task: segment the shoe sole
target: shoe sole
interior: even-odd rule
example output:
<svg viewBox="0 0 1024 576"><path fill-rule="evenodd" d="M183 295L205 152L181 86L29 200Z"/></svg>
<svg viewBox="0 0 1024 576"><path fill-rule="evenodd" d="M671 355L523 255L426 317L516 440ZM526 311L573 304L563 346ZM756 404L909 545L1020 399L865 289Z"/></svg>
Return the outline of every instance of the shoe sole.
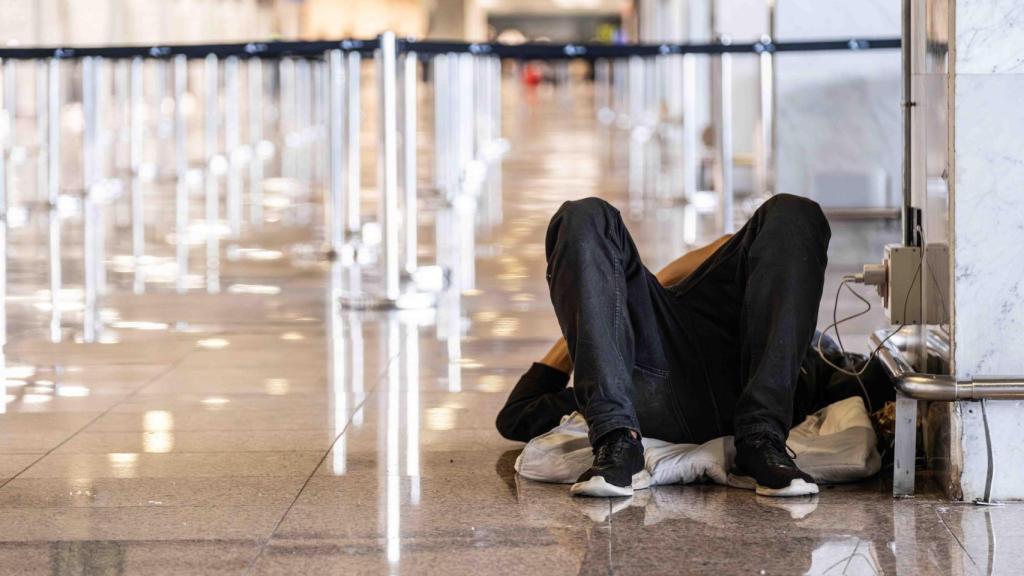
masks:
<svg viewBox="0 0 1024 576"><path fill-rule="evenodd" d="M729 477L729 485L737 488L750 489L754 489L756 494L769 497L794 497L814 495L819 493L818 485L801 479L795 479L790 482L789 486L782 488L772 488L757 484L753 478L745 476L738 476L734 475Z"/></svg>
<svg viewBox="0 0 1024 576"><path fill-rule="evenodd" d="M572 485L570 492L573 496L598 497L625 497L632 496L635 490L640 490L649 488L651 484L651 478L648 471L644 470L633 475L631 485L623 487L617 486L608 482L602 476L595 476L583 482L578 482Z"/></svg>

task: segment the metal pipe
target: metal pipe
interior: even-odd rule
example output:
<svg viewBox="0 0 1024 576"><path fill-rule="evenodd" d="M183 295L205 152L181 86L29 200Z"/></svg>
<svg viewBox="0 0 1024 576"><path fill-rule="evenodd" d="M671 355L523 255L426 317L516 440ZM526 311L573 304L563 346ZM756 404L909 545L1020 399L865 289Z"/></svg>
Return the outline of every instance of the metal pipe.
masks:
<svg viewBox="0 0 1024 576"><path fill-rule="evenodd" d="M9 153L16 146L18 97L17 96L17 71L16 62L10 59L3 61L2 70L4 76L2 97L5 103L6 117L7 121L6 148Z"/></svg>
<svg viewBox="0 0 1024 576"><path fill-rule="evenodd" d="M759 56L759 106L760 124L757 163L757 191L762 197L766 197L773 193L772 176L774 133L774 55L771 51L765 50ZM771 41L766 36L762 41Z"/></svg>
<svg viewBox="0 0 1024 576"><path fill-rule="evenodd" d="M243 203L242 192L242 180L239 163L240 131L239 110L240 106L239 89L239 62L237 57L233 56L226 59L224 72L225 80L225 97L227 104L225 108L225 151L227 162L227 217L232 238L238 238L241 233L241 227Z"/></svg>
<svg viewBox="0 0 1024 576"><path fill-rule="evenodd" d="M143 122L142 118L143 92L142 80L143 62L142 58L135 58L131 61L129 89L129 147L132 226L132 249L134 265L134 293L143 293L145 287L144 270L142 265L145 249L145 219L144 200L140 175L143 151Z"/></svg>
<svg viewBox="0 0 1024 576"><path fill-rule="evenodd" d="M60 171L61 147L61 118L60 60L51 57L47 63L47 103L48 107L47 118L47 184L49 211L49 248L51 313L50 328L51 342L57 343L61 341L61 320L60 297L62 284L61 255L61 229L59 205L61 188Z"/></svg>
<svg viewBox="0 0 1024 576"><path fill-rule="evenodd" d="M889 375L892 379L897 390L905 396L918 400L945 401L993 399L1024 399L1024 377L989 377L958 380L953 375L939 375L916 372L903 357L899 346L893 337L886 341L887 332L884 330L873 333L871 337L872 347L878 347L878 357Z"/></svg>
<svg viewBox="0 0 1024 576"><path fill-rule="evenodd" d="M8 195L7 190L7 174L11 135L15 131L16 119L16 110L12 111L16 104L13 87L15 70L9 61L0 61L0 73L2 73L2 89L0 89L0 109L4 113L0 120L0 373L5 375L0 381L0 392L6 393L6 366L7 320L6 298L7 294L7 253L8 249L7 234L8 229L7 218Z"/></svg>
<svg viewBox="0 0 1024 576"><path fill-rule="evenodd" d="M903 245L908 246L918 245L916 238L916 231L912 192L912 111L914 106L912 84L912 0L902 0L902 22L901 32L902 40L901 44L903 108L903 169L902 178L903 194L902 221Z"/></svg>
<svg viewBox="0 0 1024 576"><path fill-rule="evenodd" d="M476 156L475 142L476 126L476 117L474 105L474 99L476 80L474 72L474 55L466 53L458 54L458 63L459 71L457 87L458 109L457 113L459 120L453 127L457 130L458 154L455 169L455 180L458 184L460 193L464 193L466 189L466 170Z"/></svg>
<svg viewBox="0 0 1024 576"><path fill-rule="evenodd" d="M418 267L417 257L418 243L417 233L418 209L417 186L418 182L417 167L417 119L418 77L418 58L416 52L407 52L403 60L403 87L402 168L404 199L404 216L403 220L404 240L404 272L409 275L414 274Z"/></svg>
<svg viewBox="0 0 1024 576"><path fill-rule="evenodd" d="M186 56L179 55L174 58L173 76L174 80L174 140L176 183L175 206L175 226L177 270L176 287L177 293L186 293L187 283L189 251L188 238L189 211L187 125L184 107L188 78L188 64Z"/></svg>
<svg viewBox="0 0 1024 576"><path fill-rule="evenodd" d="M394 33L386 32L380 36L380 44L377 76L379 93L378 160L379 171L378 194L379 219L381 224L382 240L381 274L384 282L384 296L386 300L396 302L400 295L399 261L398 196L398 183L397 132L396 41Z"/></svg>
<svg viewBox="0 0 1024 576"><path fill-rule="evenodd" d="M249 178L250 194L250 221L253 226L260 227L263 219L263 202L262 198L264 170L263 143L264 115L263 99L264 93L263 68L262 60L258 58L251 58L248 64L248 73L249 139L251 148Z"/></svg>
<svg viewBox="0 0 1024 576"><path fill-rule="evenodd" d="M448 95L450 89L449 80L449 56L445 54L437 54L431 61L433 76L434 120L434 185L439 195L447 198L447 163L450 152L449 145L450 141L449 136L447 112L449 108Z"/></svg>
<svg viewBox="0 0 1024 576"><path fill-rule="evenodd" d="M35 106L36 134L36 188L37 200L43 201L49 197L47 180L48 172L48 163L47 159L48 147L48 90L49 64L47 60L38 60L34 72L36 102Z"/></svg>
<svg viewBox="0 0 1024 576"><path fill-rule="evenodd" d="M94 342L96 333L95 316L97 298L96 253L97 233L96 235L97 213L96 200L94 196L98 178L97 143L97 70L99 63L96 58L86 57L82 62L82 87L83 129L82 133L83 229L84 277L83 341Z"/></svg>
<svg viewBox="0 0 1024 576"><path fill-rule="evenodd" d="M325 206L325 235L331 251L336 258L342 249L345 234L344 205L345 194L344 169L345 140L344 135L345 76L344 71L344 53L340 50L331 50L328 55L329 69L329 148L328 197Z"/></svg>
<svg viewBox="0 0 1024 576"><path fill-rule="evenodd" d="M206 286L209 293L219 292L219 186L216 168L219 151L219 61L217 55L209 54L205 60L205 82L206 100L204 106L205 118L204 149L206 157L205 202L206 265L207 271Z"/></svg>
<svg viewBox="0 0 1024 576"><path fill-rule="evenodd" d="M361 86L361 56L358 51L348 53L346 78L348 91L347 96L347 146L346 166L348 173L348 188L346 214L349 233L359 235L361 230Z"/></svg>
<svg viewBox="0 0 1024 576"><path fill-rule="evenodd" d="M724 234L735 231L733 171L732 82L731 54L724 53L714 57L712 61L712 71L715 81L713 88L716 98L713 98L716 148L716 187L718 194L720 227ZM728 40L722 39L722 44L729 44Z"/></svg>
<svg viewBox="0 0 1024 576"><path fill-rule="evenodd" d="M94 174L93 182L99 189L100 194L90 198L92 206L91 218L93 222L92 265L97 296L106 293L107 287L105 264L105 221L103 207L106 200L103 193L103 186L107 179L109 156L113 156L113 168L120 173L128 172L123 156L114 151L116 144L126 140L127 110L121 110L116 132L108 128L109 124L107 118L108 106L107 99L110 95L110 68L117 63L103 58L95 57L95 79L93 93L95 100ZM122 96L121 100L127 100L128 84L126 66L119 66L113 79L114 97Z"/></svg>
<svg viewBox="0 0 1024 576"><path fill-rule="evenodd" d="M697 117L697 76L696 55L686 53L683 57L682 101L683 129L682 162L683 166L684 194L690 204L694 203L699 187L699 151L700 141L698 136Z"/></svg>

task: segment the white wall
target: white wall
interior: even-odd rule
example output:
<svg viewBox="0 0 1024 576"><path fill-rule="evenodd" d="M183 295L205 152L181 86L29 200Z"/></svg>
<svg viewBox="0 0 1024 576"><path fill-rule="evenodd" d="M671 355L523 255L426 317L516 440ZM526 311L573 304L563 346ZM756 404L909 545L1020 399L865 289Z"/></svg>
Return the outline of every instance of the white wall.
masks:
<svg viewBox="0 0 1024 576"><path fill-rule="evenodd" d="M849 173L882 178L890 205L898 205L902 150L900 95L900 57L898 49L877 52L780 54L777 58L778 114L777 191L812 196L813 182L830 174ZM777 40L784 41L854 37L898 37L900 33L900 2L893 0L778 0Z"/></svg>
<svg viewBox="0 0 1024 576"><path fill-rule="evenodd" d="M24 45L158 44L221 41L226 42L279 37L288 22L289 3L279 5L257 0L85 0L0 0L0 44L15 42Z"/></svg>
<svg viewBox="0 0 1024 576"><path fill-rule="evenodd" d="M991 376L1024 376L1024 239L1024 109L1020 104L1024 88L1024 17L1018 0L955 0L955 34L954 95L952 103L954 174L952 210L954 329L954 371L962 379ZM992 490L995 498L1024 499L1024 445L1020 441L1024 427L1024 403L991 401L986 405L995 463ZM959 408L963 462L961 483L964 499L971 500L983 494L988 471L987 442L979 403L963 403Z"/></svg>

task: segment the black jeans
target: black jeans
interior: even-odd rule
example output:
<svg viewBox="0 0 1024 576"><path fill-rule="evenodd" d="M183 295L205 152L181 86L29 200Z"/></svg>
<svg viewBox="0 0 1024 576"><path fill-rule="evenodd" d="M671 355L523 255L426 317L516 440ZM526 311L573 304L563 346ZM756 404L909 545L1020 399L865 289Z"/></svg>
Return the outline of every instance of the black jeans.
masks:
<svg viewBox="0 0 1024 576"><path fill-rule="evenodd" d="M792 195L775 195L757 210L749 222L684 281L664 288L644 265L618 211L602 199L590 198L565 203L551 220L546 236L547 274L552 302L574 364L574 386L577 402L589 425L592 443L611 430L624 427L640 431L643 435L674 442L703 442L722 435L766 433L785 439L794 421L794 400L798 374L814 333L827 260L830 227L817 203Z"/></svg>

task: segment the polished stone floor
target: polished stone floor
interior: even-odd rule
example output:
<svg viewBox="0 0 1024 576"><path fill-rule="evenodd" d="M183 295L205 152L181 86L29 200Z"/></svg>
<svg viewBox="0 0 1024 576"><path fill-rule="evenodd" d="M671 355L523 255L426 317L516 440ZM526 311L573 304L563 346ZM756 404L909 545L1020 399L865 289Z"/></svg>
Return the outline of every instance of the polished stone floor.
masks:
<svg viewBox="0 0 1024 576"><path fill-rule="evenodd" d="M223 251L217 294L208 294L200 277L187 296L176 295L158 269L150 275L145 294L132 294L130 271L118 269L117 249L111 254L110 291L100 300L98 342L82 344L73 237L68 242L68 309L64 317L64 343L50 344L38 230L30 226L12 233L9 366L5 411L0 418L0 573L11 574L670 574L1019 574L1024 508L987 508L951 503L933 494L893 501L882 477L852 486L828 487L815 498L781 502L715 486L657 487L628 500L571 499L566 488L517 479L512 466L521 446L498 437L493 418L518 376L558 333L545 293L542 238L548 216L566 199L598 194L623 204L622 135L597 131L587 97L572 100L543 91L506 97L505 128L511 147L503 166L503 211L476 226L475 270L461 272L462 289L446 293L436 311L394 314L338 310L337 297L350 273L310 256L311 234L287 218L273 220ZM674 209L651 207L628 220L653 267L683 249ZM151 229L154 258L173 253L157 213ZM434 258L432 208L422 211L424 259ZM879 317L876 313L850 329L852 342L858 342ZM830 272L829 294L841 270Z"/></svg>

